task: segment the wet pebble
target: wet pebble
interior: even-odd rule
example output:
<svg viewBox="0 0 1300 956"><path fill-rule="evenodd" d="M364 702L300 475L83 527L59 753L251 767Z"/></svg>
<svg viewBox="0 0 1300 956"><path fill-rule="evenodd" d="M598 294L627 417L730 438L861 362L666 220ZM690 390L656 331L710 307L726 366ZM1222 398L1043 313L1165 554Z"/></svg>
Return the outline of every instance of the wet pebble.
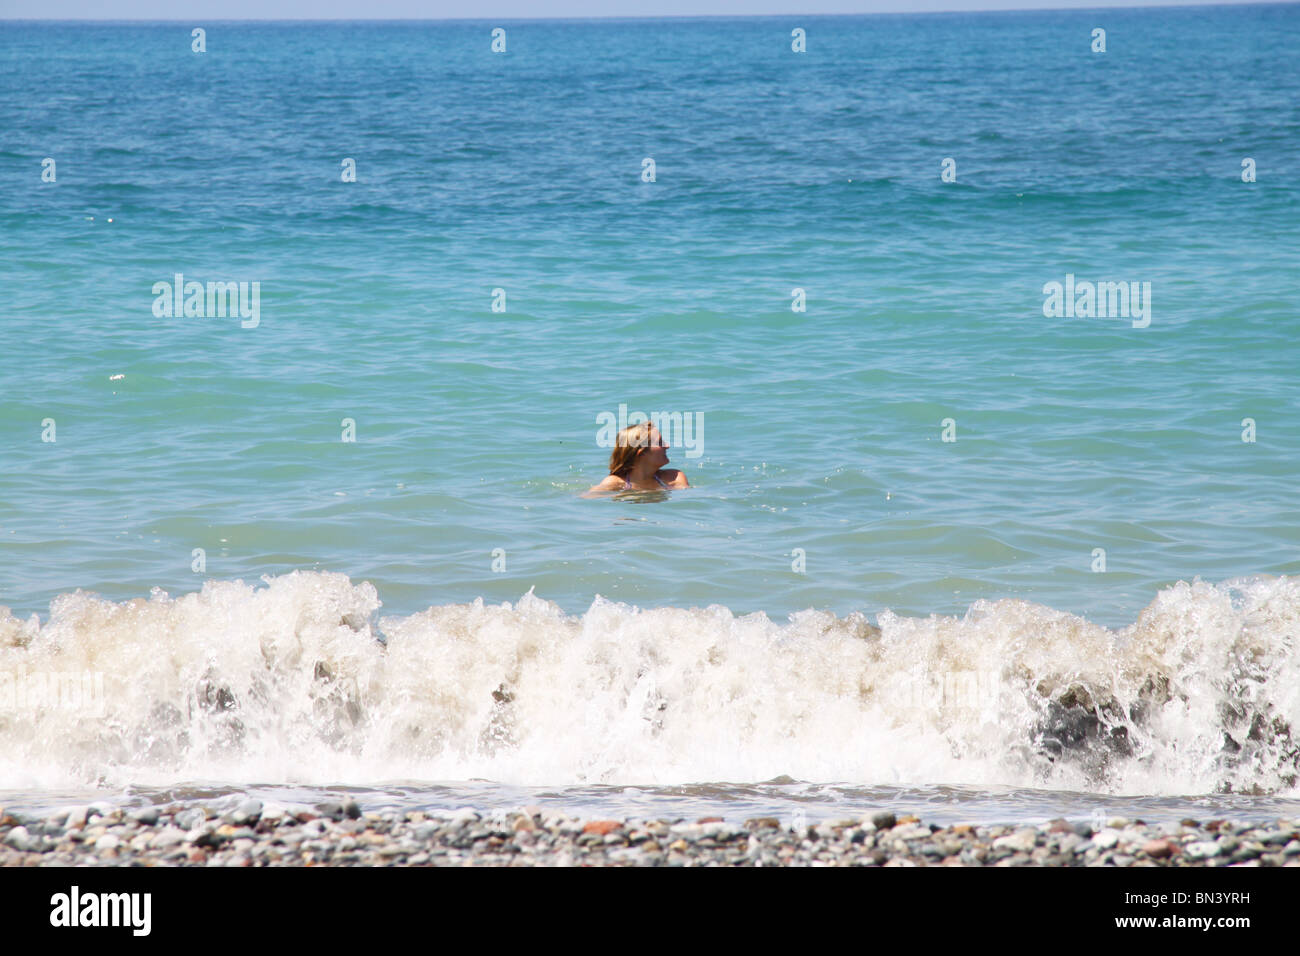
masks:
<svg viewBox="0 0 1300 956"><path fill-rule="evenodd" d="M1052 867L1249 866L1300 866L1300 839L1291 821L1268 824L1215 821L1202 827L1115 819L1094 834L1089 826L1058 819L1035 826L930 826L911 815L877 813L854 819L815 822L789 830L775 817L754 817L741 823L711 816L694 820L578 819L536 808L483 812L468 807L446 814L362 808L352 799L324 803L312 810L272 807L246 797L225 804L217 817L202 803L143 808L128 812L101 804L69 808L24 822L16 813L0 819L0 864L30 861L44 865L201 865L224 866L317 865L513 866L524 865L690 866L1048 866Z"/></svg>

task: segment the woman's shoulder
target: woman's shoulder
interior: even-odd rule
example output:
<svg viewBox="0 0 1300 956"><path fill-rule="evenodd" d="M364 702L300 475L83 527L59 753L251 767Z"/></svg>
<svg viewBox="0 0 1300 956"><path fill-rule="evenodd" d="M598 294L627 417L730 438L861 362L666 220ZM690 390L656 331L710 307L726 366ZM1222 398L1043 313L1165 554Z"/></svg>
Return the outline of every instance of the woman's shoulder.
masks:
<svg viewBox="0 0 1300 956"><path fill-rule="evenodd" d="M586 496L623 488L625 485L625 480L615 474L609 474L600 482L585 493Z"/></svg>
<svg viewBox="0 0 1300 956"><path fill-rule="evenodd" d="M677 469L670 469L662 469L657 472L657 476L666 486L681 488L690 487L689 483L684 472Z"/></svg>

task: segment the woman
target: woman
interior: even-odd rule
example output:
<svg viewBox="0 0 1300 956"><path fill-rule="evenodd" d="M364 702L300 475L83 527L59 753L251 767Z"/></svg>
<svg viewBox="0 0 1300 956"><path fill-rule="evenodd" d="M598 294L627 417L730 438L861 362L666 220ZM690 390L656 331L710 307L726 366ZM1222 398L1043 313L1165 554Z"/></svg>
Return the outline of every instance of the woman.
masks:
<svg viewBox="0 0 1300 956"><path fill-rule="evenodd" d="M585 497L617 491L652 491L691 487L685 475L681 470L662 468L670 461L666 453L669 448L658 429L650 421L629 426L618 433L609 464L610 474L586 493Z"/></svg>

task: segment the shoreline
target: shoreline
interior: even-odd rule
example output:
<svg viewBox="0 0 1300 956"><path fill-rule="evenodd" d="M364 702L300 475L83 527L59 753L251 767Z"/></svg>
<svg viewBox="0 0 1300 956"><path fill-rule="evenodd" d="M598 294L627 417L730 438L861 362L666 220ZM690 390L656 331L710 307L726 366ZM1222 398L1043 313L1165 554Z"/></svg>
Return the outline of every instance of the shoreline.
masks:
<svg viewBox="0 0 1300 956"><path fill-rule="evenodd" d="M772 817L751 818L740 825L714 816L695 820L581 819L530 807L488 816L468 808L446 816L417 811L366 811L351 799L303 810L246 798L220 807L175 804L126 810L101 804L60 809L49 815L17 816L0 811L0 866L880 866L1217 867L1300 866L1300 820L1280 819L1264 824L1218 819L1153 824L1114 818L1101 827L1059 819L1033 826L926 825L917 817L886 812L793 828Z"/></svg>

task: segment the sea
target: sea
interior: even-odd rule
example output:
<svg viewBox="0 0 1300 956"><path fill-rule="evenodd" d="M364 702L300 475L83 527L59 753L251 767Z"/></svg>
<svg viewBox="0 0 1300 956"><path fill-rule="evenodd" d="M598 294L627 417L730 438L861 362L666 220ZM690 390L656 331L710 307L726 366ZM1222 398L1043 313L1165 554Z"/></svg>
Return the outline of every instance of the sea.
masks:
<svg viewBox="0 0 1300 956"><path fill-rule="evenodd" d="M71 804L224 801L247 793L296 807L351 794L367 809L545 808L588 817L841 819L894 808L937 822L1300 817L1300 345L1300 5L875 16L390 22L0 22L0 806L30 813ZM582 497L606 475L613 432L646 417L658 422L689 490Z"/></svg>

